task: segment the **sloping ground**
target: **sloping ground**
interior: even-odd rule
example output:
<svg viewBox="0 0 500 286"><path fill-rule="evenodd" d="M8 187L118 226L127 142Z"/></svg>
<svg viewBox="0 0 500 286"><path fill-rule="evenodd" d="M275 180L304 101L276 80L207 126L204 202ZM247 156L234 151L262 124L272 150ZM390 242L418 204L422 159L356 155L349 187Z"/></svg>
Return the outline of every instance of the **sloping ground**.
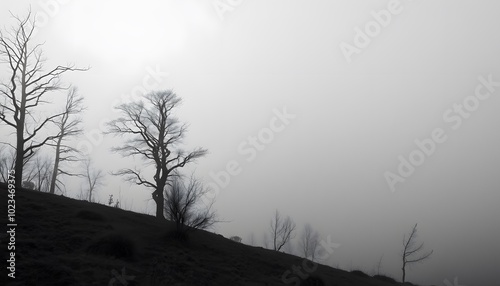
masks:
<svg viewBox="0 0 500 286"><path fill-rule="evenodd" d="M366 276L361 273L351 273L321 265L304 280L288 276L288 284L282 281L283 274L294 266L302 266L303 259L298 257L261 248L244 245L209 232L199 231L192 233L188 242L181 242L167 235L173 226L170 222L160 222L153 217L55 195L26 190L17 190L15 198L16 202L16 266L15 279L8 278L2 270L0 285L49 285L53 286L84 285L240 285L346 285L375 286L400 285L389 280L385 281ZM0 185L2 213L2 226L6 228L7 200L7 191L4 185ZM3 257L8 257L6 242L9 238L5 229L0 234ZM4 270L7 262L2 258Z"/></svg>

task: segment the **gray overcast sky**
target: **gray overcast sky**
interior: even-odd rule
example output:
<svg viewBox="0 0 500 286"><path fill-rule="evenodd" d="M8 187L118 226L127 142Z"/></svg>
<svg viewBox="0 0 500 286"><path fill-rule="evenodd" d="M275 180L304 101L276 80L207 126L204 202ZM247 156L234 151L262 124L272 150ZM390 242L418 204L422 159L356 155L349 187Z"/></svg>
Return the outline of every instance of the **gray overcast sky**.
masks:
<svg viewBox="0 0 500 286"><path fill-rule="evenodd" d="M85 129L98 144L87 145L100 169L116 170L128 161L109 153L109 147L117 143L111 138L100 139L99 123L113 118L112 106L130 95L132 91L172 88L185 100L178 112L180 119L190 124L186 145L208 147L210 154L191 167L204 181L217 189L217 209L221 218L231 222L219 224L216 231L226 236L239 235L248 243L252 231L259 245L275 208L294 218L300 232L304 223L309 222L326 238L340 244L327 263L349 270L358 268L370 273L383 254L382 272L400 278L399 256L403 237L415 223L419 224L419 239L435 253L430 260L413 268L406 277L415 283L442 285L458 276L459 285L499 285L497 273L500 265L500 175L500 135L500 56L499 1L409 1L318 1L291 0L271 1L186 0L182 1L25 1L3 0L0 16L2 26L10 25L8 10L24 16L30 4L43 24L35 39L43 42L49 65L71 63L92 68L89 72L66 75L64 80L78 86L86 101ZM153 213L150 192L120 182L119 178L110 178L100 195L102 201L121 187L123 199L133 210ZM224 175L228 164L237 164L235 175ZM226 187L223 178L231 179Z"/></svg>

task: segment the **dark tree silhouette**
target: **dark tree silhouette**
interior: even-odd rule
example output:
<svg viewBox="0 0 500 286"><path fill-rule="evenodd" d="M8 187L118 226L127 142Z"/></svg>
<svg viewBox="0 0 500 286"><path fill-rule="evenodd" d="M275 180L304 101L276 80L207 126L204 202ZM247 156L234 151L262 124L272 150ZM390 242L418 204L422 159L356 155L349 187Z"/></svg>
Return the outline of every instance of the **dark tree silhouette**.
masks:
<svg viewBox="0 0 500 286"><path fill-rule="evenodd" d="M199 229L206 229L212 226L216 221L216 215L212 208L213 202L207 206L200 206L203 197L209 190L198 180L192 176L187 184L182 181L181 177L175 177L170 187L165 192L165 211L167 218L176 223L176 232L184 238L190 230Z"/></svg>
<svg viewBox="0 0 500 286"><path fill-rule="evenodd" d="M54 140L54 143L48 143L46 144L55 147L55 155L49 191L50 193L54 194L56 188L60 189L59 184L63 183L58 179L58 175L81 176L81 174L77 174L72 172L63 170L60 165L64 162L74 162L78 161L78 157L74 155L80 152L73 147L69 146L64 142L69 138L74 137L83 133L83 129L81 126L81 118L77 116L84 110L83 103L83 97L79 96L75 87L72 87L69 91L67 95L65 107L61 117L53 121L59 130L57 136Z"/></svg>
<svg viewBox="0 0 500 286"><path fill-rule="evenodd" d="M293 238L292 234L295 229L296 225L289 216L283 219L277 209L274 216L274 217L271 221L271 234L273 242L273 246L274 250L278 251L289 241Z"/></svg>
<svg viewBox="0 0 500 286"><path fill-rule="evenodd" d="M61 113L36 118L35 110L47 102L46 96L52 91L64 89L60 82L60 76L69 71L82 71L88 69L79 69L72 66L57 66L45 71L44 64L45 60L42 53L41 44L32 44L32 37L35 26L35 22L31 20L31 11L24 19L11 15L18 23L10 30L0 32L0 58L6 65L8 69L9 80L0 84L0 121L15 129L16 135L15 147L16 151L15 168L15 186L20 188L23 180L23 165L34 155L36 150L45 145L48 141L53 140L57 136L41 136L40 131L46 129L51 122L62 115Z"/></svg>
<svg viewBox="0 0 500 286"><path fill-rule="evenodd" d="M420 255L419 254L423 249L423 243L416 246L415 242L417 230L417 225L416 223L409 235L408 239L404 238L403 241L402 265L402 282L405 283L406 273L406 266L411 265L409 264L417 263L421 262L430 257L433 252L433 250L424 254Z"/></svg>
<svg viewBox="0 0 500 286"><path fill-rule="evenodd" d="M128 137L124 144L111 149L125 157L132 156L138 156L144 160L146 165L154 165L155 170L152 178L146 178L137 167L133 169L128 168L120 170L114 174L124 176L126 180L152 189L152 197L156 204L156 217L164 220L164 188L172 182L171 177L176 175L174 171L203 156L207 153L206 149L198 148L190 152L186 152L179 148L187 130L187 124L181 124L172 111L180 104L181 99L170 90L152 92L144 96L144 100L123 104L116 108L123 113L121 117L108 123L109 130L105 133Z"/></svg>

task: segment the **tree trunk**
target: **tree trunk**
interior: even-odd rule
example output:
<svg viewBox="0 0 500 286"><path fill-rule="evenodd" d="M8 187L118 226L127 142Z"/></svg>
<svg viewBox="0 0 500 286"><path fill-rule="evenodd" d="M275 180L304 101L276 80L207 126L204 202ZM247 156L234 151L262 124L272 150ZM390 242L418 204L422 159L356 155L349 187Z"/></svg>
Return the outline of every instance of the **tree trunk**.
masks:
<svg viewBox="0 0 500 286"><path fill-rule="evenodd" d="M161 219L165 219L164 214L164 200L163 187L165 186L160 186L159 184L157 188L153 194L153 198L156 204L156 218Z"/></svg>
<svg viewBox="0 0 500 286"><path fill-rule="evenodd" d="M22 186L23 175L24 159L24 136L25 114L25 107L26 103L24 97L21 100L21 111L19 115L19 121L17 122L16 139L16 144L15 179L15 185L16 189L20 189Z"/></svg>
<svg viewBox="0 0 500 286"><path fill-rule="evenodd" d="M178 219L176 222L176 229L177 233L180 233L178 234L182 233L182 225Z"/></svg>
<svg viewBox="0 0 500 286"><path fill-rule="evenodd" d="M405 266L403 263L402 272L402 283L406 282L405 281Z"/></svg>
<svg viewBox="0 0 500 286"><path fill-rule="evenodd" d="M24 151L23 153L24 148L23 143L23 137L21 132L20 134L18 129L17 138L16 150L15 169L15 186L18 191L22 186L23 165L23 159Z"/></svg>
<svg viewBox="0 0 500 286"><path fill-rule="evenodd" d="M89 188L89 193L88 202L92 202L92 190L93 192L91 185Z"/></svg>
<svg viewBox="0 0 500 286"><path fill-rule="evenodd" d="M91 178L92 174L91 176L90 166L90 162L89 160L87 167L86 165L86 170L87 178L89 186L88 195L88 202L92 202L92 198L93 186Z"/></svg>
<svg viewBox="0 0 500 286"><path fill-rule="evenodd" d="M62 136L58 138L58 139L56 147L56 152L55 157L54 166L51 179L50 189L49 193L54 194L55 192L55 188L56 180L58 172L58 167L60 155L60 147L62 139Z"/></svg>
<svg viewBox="0 0 500 286"><path fill-rule="evenodd" d="M166 185L169 174L170 173L165 165L160 160L160 163L157 162L157 168L155 177L156 185L156 190L152 193L153 198L156 203L156 218L160 219L165 220L164 211L164 203L165 205L164 196L164 189ZM158 167L158 164L161 164L161 167Z"/></svg>
<svg viewBox="0 0 500 286"><path fill-rule="evenodd" d="M22 64L21 85L20 106L19 115L19 119L16 123L16 140L17 138L16 147L16 153L15 176L15 183L16 189L20 189L22 186L23 175L24 159L24 130L25 126L26 106L26 74L27 56L24 52L24 61ZM23 48L26 49L26 44Z"/></svg>

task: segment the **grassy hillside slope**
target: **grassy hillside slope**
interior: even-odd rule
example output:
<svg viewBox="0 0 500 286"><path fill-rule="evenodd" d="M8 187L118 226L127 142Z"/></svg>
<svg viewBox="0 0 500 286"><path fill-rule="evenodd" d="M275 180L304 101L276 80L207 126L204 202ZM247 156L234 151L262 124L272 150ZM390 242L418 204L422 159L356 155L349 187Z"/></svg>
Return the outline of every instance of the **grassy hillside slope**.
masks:
<svg viewBox="0 0 500 286"><path fill-rule="evenodd" d="M0 285L49 285L53 286L84 285L253 285L344 285L375 286L400 285L389 280L370 277L360 272L348 272L321 265L306 278L292 280L293 276L288 276L289 280L287 284L282 281L283 274L294 266L303 265L304 259L295 256L234 242L219 235L204 231L193 232L187 242L179 241L167 234L173 229L173 225L166 221L162 222L150 216L55 195L26 190L17 190L15 198L16 202L16 279L8 278L3 270ZM5 229L7 222L7 191L4 184L0 188L2 195L2 223L4 230L0 235L3 257L8 258L7 247L8 237ZM6 259L2 259L3 263L2 269L5 269ZM308 267L314 266L309 262Z"/></svg>

